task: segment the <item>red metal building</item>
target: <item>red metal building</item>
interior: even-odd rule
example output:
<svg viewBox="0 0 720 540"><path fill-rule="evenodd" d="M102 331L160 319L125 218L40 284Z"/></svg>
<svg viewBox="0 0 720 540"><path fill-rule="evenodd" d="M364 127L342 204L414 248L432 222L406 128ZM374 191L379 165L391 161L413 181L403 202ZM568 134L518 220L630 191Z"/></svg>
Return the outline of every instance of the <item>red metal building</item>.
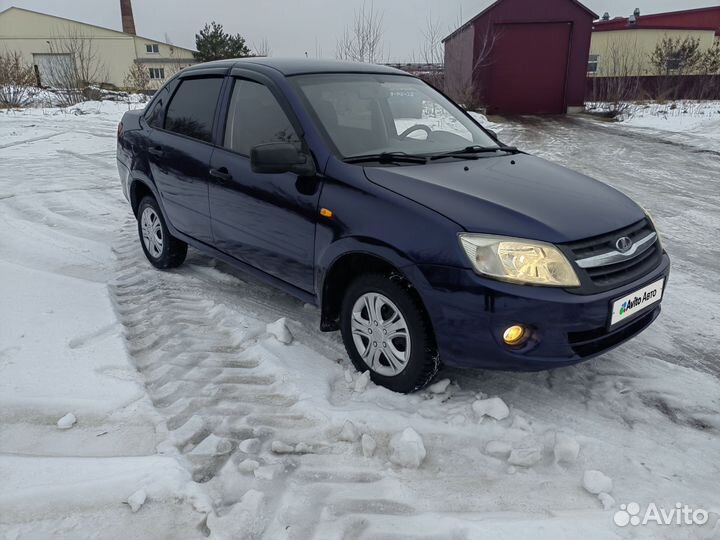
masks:
<svg viewBox="0 0 720 540"><path fill-rule="evenodd" d="M637 14L630 17L616 17L612 19L605 19L595 22L594 31L607 31L642 28L647 29L674 30L678 29L701 30L711 29L715 31L716 36L720 37L720 6L713 6L709 7L678 11L643 15Z"/></svg>
<svg viewBox="0 0 720 540"><path fill-rule="evenodd" d="M576 0L499 0L444 39L445 51L445 89L452 97L465 104L474 103L484 105L490 114L561 114L583 108L584 102L587 67L593 21L599 17Z"/></svg>

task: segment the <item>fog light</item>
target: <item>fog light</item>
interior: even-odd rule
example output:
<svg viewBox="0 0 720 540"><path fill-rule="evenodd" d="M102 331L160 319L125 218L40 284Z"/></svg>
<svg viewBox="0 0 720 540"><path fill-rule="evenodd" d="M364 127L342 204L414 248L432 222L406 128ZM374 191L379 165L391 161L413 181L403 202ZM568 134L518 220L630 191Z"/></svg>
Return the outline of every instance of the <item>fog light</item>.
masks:
<svg viewBox="0 0 720 540"><path fill-rule="evenodd" d="M522 342L525 338L527 332L525 327L521 325L514 325L509 327L504 331L503 335L503 339L506 344L511 346L516 345Z"/></svg>

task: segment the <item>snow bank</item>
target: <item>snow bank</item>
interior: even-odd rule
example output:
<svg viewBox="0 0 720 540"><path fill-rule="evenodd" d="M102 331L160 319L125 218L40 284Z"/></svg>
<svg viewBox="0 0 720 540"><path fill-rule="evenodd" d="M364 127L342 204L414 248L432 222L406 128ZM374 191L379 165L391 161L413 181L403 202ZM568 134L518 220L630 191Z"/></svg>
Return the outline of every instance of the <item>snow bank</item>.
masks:
<svg viewBox="0 0 720 540"><path fill-rule="evenodd" d="M190 474L172 458L157 456L94 458L73 457L69 458L43 458L12 456L5 455L0 460L0 476L3 480L0 492L0 515L7 519L14 514L22 514L24 519L51 514L62 514L105 505L116 505L126 501L129 495L141 489L152 499L171 499L187 492L186 487L191 481Z"/></svg>
<svg viewBox="0 0 720 540"><path fill-rule="evenodd" d="M135 370L129 365L123 341L105 285L22 267L0 260L0 296L5 304L14 308L0 310L0 343L11 349L13 361L4 363L0 380L0 415L27 415L32 411L57 417L64 415L70 410L85 417L98 418L142 398L145 393ZM75 348L70 348L68 342L75 339Z"/></svg>
<svg viewBox="0 0 720 540"><path fill-rule="evenodd" d="M680 100L660 103L654 102L628 103L626 112L619 118L620 122L611 126L615 127L630 128L655 133L684 144L709 148L720 151L720 101L702 101ZM602 111L607 109L607 103L588 104L590 110Z"/></svg>

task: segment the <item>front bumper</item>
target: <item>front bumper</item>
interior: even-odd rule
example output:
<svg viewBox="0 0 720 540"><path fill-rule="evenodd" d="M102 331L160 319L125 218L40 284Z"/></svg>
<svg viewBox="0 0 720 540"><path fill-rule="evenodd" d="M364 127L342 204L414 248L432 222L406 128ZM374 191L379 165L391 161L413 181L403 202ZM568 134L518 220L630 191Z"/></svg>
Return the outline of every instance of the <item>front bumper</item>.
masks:
<svg viewBox="0 0 720 540"><path fill-rule="evenodd" d="M664 277L666 287L670 269L668 254L663 254L661 264L640 279L612 290L590 295L572 294L563 289L510 284L484 278L469 269L427 265L417 267L413 281L429 312L435 333L441 359L447 365L496 369L533 371L574 364L604 353L633 337L649 326L661 312L659 303L627 321L608 330L609 315L612 301ZM502 340L503 330L513 324L522 324L531 328L531 338L517 348L506 346Z"/></svg>

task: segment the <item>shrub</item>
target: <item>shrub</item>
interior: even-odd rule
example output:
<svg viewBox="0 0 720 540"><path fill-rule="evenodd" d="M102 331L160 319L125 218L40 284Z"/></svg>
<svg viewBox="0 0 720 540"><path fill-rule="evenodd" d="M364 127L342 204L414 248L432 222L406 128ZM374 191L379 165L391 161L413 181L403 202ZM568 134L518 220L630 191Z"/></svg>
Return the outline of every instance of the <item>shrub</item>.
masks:
<svg viewBox="0 0 720 540"><path fill-rule="evenodd" d="M24 62L19 52L6 52L0 55L0 105L9 108L15 108L24 107L30 104L35 93L34 86L36 83L34 68Z"/></svg>

